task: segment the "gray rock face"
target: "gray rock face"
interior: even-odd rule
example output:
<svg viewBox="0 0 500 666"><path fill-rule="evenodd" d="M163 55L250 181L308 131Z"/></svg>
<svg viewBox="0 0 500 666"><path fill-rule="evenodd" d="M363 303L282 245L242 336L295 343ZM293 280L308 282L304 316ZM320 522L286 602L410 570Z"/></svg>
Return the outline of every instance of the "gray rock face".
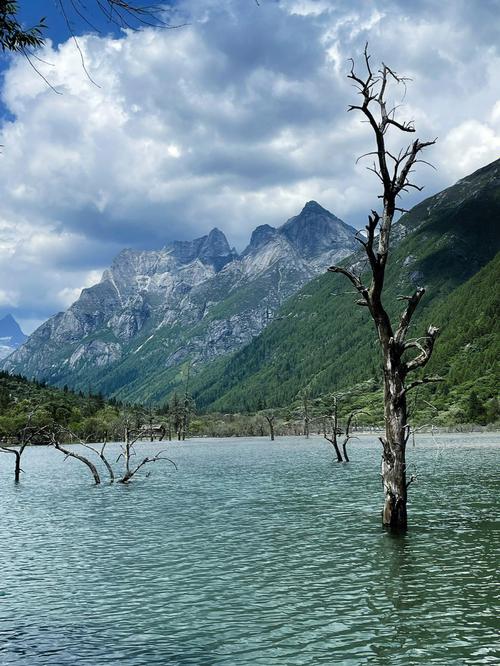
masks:
<svg viewBox="0 0 500 666"><path fill-rule="evenodd" d="M0 359L4 358L10 354L20 346L28 338L22 331L19 325L12 315L9 314L0 319Z"/></svg>
<svg viewBox="0 0 500 666"><path fill-rule="evenodd" d="M332 262L344 257L346 245L354 248L354 244L350 245L353 235L353 229L348 225L314 201L309 201L298 216L292 217L279 230L304 257L312 261L317 265L326 259Z"/></svg>
<svg viewBox="0 0 500 666"><path fill-rule="evenodd" d="M161 377L166 373L176 374L184 362L199 367L246 344L268 324L281 304L307 282L334 262L350 254L355 249L354 230L313 201L309 202L300 213L278 229L265 225L256 228L247 247L240 256L230 247L224 234L217 229L194 241L175 241L160 250L145 251L123 250L104 273L100 283L82 291L80 298L65 312L55 315L34 332L22 346L3 363L5 369L60 384L64 383L77 388L87 388L90 383L96 389L128 399L147 399L161 395ZM148 386L154 382L156 394L151 397Z"/></svg>

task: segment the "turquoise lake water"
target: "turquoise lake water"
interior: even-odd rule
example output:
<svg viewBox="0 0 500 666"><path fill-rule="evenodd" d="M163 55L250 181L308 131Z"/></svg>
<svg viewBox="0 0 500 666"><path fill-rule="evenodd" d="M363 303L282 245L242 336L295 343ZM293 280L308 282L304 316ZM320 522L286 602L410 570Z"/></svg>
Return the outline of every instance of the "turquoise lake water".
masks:
<svg viewBox="0 0 500 666"><path fill-rule="evenodd" d="M194 440L167 445L179 471L165 465L148 466L151 476L138 478L129 486L93 486L87 468L50 448L40 447L25 450L22 483L15 487L11 473L13 455L0 457L0 664L31 666L244 666L310 666L318 664L451 665L500 664L499 544L500 440L498 434L421 436L409 451L411 470L419 479L411 486L410 533L393 538L380 528L381 490L379 473L380 447L373 436L352 442L350 465L335 464L331 447L321 438ZM139 453L157 451L159 445L138 444Z"/></svg>

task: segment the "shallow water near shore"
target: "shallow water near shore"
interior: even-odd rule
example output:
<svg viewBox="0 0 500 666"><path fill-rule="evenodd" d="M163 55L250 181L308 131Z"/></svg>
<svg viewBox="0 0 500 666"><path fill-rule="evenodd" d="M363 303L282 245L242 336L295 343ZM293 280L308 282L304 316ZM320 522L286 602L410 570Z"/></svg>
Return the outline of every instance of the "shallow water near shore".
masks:
<svg viewBox="0 0 500 666"><path fill-rule="evenodd" d="M500 538L499 507L500 436L496 434L419 435L415 447L409 446L410 473L416 473L419 481L411 486L410 529L405 536L393 537L380 528L381 490L379 472L380 446L372 434L351 443L351 464L337 465L330 445L320 438L234 439L200 439L167 445L168 454L179 465L177 473L168 463L152 465L129 486L93 486L87 468L47 447L26 449L21 484L13 485L11 456L0 457L0 665L47 666L151 666L288 666L322 664L464 664L500 664L498 575ZM158 451L161 444L138 443L138 454ZM109 445L110 459L116 459L118 445Z"/></svg>

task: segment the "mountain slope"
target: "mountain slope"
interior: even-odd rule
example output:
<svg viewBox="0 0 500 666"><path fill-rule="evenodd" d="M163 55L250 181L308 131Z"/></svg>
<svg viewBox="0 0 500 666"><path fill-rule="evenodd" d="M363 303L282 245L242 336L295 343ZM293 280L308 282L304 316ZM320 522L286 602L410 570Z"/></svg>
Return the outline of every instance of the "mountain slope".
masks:
<svg viewBox="0 0 500 666"><path fill-rule="evenodd" d="M53 383L86 390L89 385L95 390L131 401L162 401L185 378L187 365L195 364L197 370L246 344L268 324L276 310L324 267L350 254L355 246L353 229L314 202L308 202L302 212L277 229L267 226L257 228L252 235L249 245L240 256L231 249L223 233L215 228L206 236L192 241L174 242L159 251L122 251L104 274L100 283L83 291L80 297L66 312L55 315L32 334L25 344L3 364L6 369Z"/></svg>
<svg viewBox="0 0 500 666"><path fill-rule="evenodd" d="M279 311L278 318L246 347L198 375L192 385L198 404L203 408L230 411L252 410L269 406L288 405L306 385L313 395L351 386L372 377L379 379L379 356L373 324L364 308L356 307L349 283L341 276L327 273L310 282ZM454 311L448 312L446 306L449 295L469 280L494 257L500 246L500 159L415 207L394 228L394 245L387 274L385 302L394 316L400 310L397 294L412 293L417 286L426 286L427 291L412 325L416 336L429 321L444 328L436 347L443 346L449 356L458 341L453 330L461 328ZM359 254L347 260L350 265L363 257ZM445 360L437 350L436 357L445 366ZM484 282L478 282L478 289L488 289ZM491 341L484 344L490 349ZM450 381L456 381L451 373Z"/></svg>

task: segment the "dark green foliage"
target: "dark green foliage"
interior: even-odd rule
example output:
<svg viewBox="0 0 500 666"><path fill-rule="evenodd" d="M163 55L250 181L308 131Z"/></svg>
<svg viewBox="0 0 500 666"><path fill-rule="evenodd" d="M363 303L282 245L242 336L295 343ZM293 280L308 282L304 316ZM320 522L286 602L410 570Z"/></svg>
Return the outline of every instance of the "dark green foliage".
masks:
<svg viewBox="0 0 500 666"><path fill-rule="evenodd" d="M0 439L15 442L21 430L29 423L34 427L51 426L57 424L68 428L79 436L96 441L103 439L106 435L111 436L114 432L118 437L121 433L122 406L115 401L114 405L106 404L102 396L91 394L85 397L81 392L77 394L67 389L63 390L47 386L43 383L28 380L21 376L0 372Z"/></svg>
<svg viewBox="0 0 500 666"><path fill-rule="evenodd" d="M19 9L17 0L0 0L0 47L4 52L9 51L26 53L26 51L42 46L44 42L43 32L47 27L45 22L45 18L41 18L36 26L29 28L24 28L18 19L18 11Z"/></svg>
<svg viewBox="0 0 500 666"><path fill-rule="evenodd" d="M500 310L500 293L497 286L500 282L500 253L471 279L454 291L446 301L436 303L429 314L442 328L442 333L428 367L428 374L439 374L446 378L445 382L421 391L423 397L432 397L432 404L442 412L441 419L445 422L469 422L483 424L499 421L498 399L500 344L500 337L498 333L498 314Z"/></svg>

